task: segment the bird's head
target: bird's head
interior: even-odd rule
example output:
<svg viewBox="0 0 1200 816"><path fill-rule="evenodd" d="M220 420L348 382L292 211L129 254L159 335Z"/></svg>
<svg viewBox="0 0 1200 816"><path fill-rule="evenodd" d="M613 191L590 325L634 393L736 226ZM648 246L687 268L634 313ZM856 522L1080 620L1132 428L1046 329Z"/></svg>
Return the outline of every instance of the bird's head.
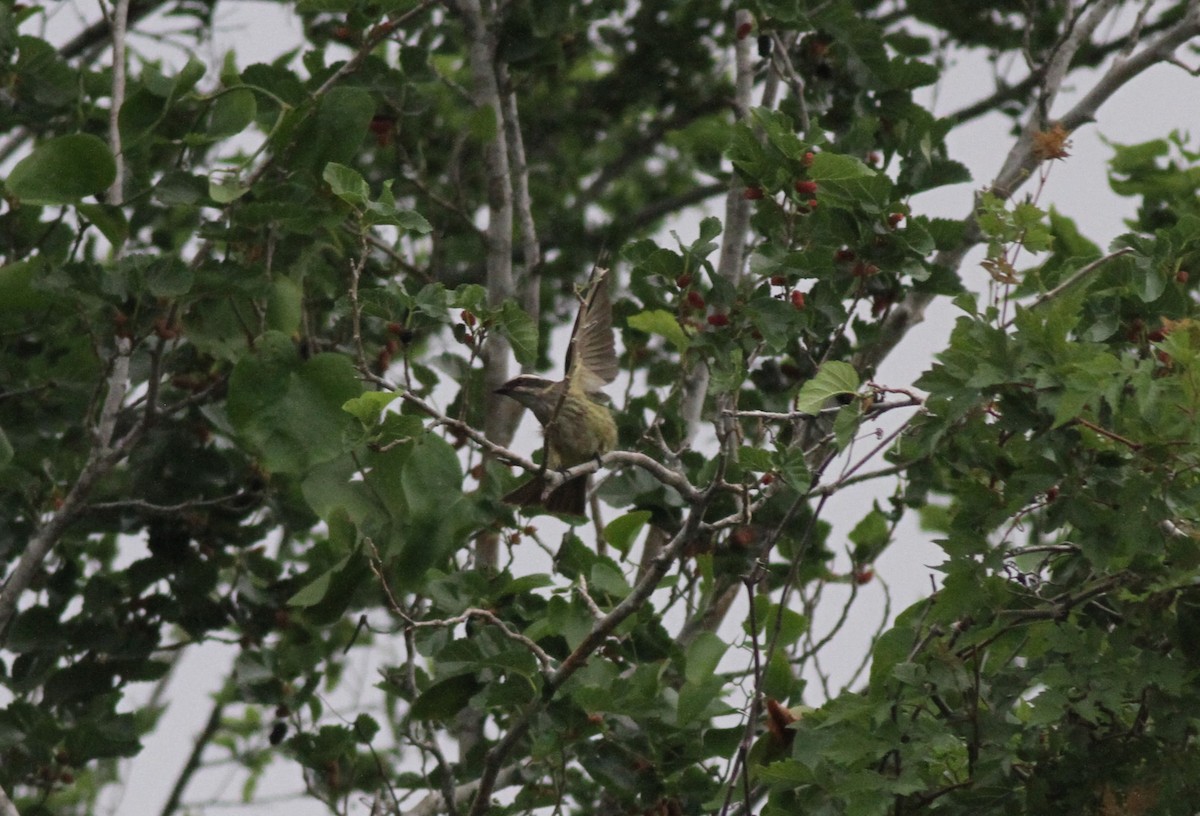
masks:
<svg viewBox="0 0 1200 816"><path fill-rule="evenodd" d="M509 397L519 402L533 412L536 418L544 424L550 420L558 400L561 382L533 375L524 374L511 379L494 392Z"/></svg>

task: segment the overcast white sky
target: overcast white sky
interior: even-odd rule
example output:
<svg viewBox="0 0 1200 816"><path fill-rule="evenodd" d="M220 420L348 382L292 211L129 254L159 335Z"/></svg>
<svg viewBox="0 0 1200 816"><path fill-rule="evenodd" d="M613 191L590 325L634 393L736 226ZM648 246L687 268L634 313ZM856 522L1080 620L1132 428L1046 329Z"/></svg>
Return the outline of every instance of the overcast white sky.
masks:
<svg viewBox="0 0 1200 816"><path fill-rule="evenodd" d="M1196 100L1196 83L1178 68L1159 65L1123 89L1102 109L1097 123L1073 134L1072 158L1056 165L1040 202L1076 219L1084 233L1103 246L1124 231L1123 219L1133 215L1135 201L1117 198L1108 187L1105 167L1111 150L1101 142L1101 136L1120 143L1133 143L1167 135L1173 129L1196 131L1200 118L1196 104L1182 104L1180 100ZM172 703L142 756L133 761L124 800L109 802L118 813L157 813L209 711L209 694L226 674L234 649L209 645L186 657L167 695ZM232 48L239 66L270 60L294 46L301 39L302 27L288 6L253 0L218 3L216 37L204 58L216 61ZM913 203L914 212L959 219L971 209L973 192L996 173L1010 144L1010 121L993 114L954 132L949 141L952 156L971 168L974 182L921 195ZM880 559L877 571L891 583L895 613L928 592L931 566L941 562L941 552L911 523L903 526L901 540ZM945 302L930 311L927 322L914 329L876 378L889 385L907 386L928 366L932 353L942 348L956 314ZM946 113L979 98L991 88L991 71L981 58L961 54L937 90L936 113ZM855 666L877 624L881 606L877 586L864 588L873 597L858 606L838 651L850 656L846 666L833 668L836 680ZM95 0L47 3L50 39L61 43L98 14ZM828 509L842 535L861 517L880 489L867 485L838 495ZM348 675L351 693L339 692L339 709L353 718L357 702L368 700L384 657L376 654ZM199 776L187 798L190 802L213 795L235 800L243 778L235 769L217 770ZM271 775L261 790L282 793L303 789L292 765ZM963 267L964 275L982 291L987 279L975 254ZM289 816L326 813L325 809L311 800L288 803ZM1061 96L1055 110L1062 111L1089 85L1085 76ZM219 812L234 815L271 812L276 808L265 806L252 808L222 807ZM696 233L693 221L673 226L686 241ZM162 28L178 28L180 21L167 21ZM134 45L147 50L149 43L142 39ZM531 428L529 448L537 444ZM167 60L182 60L176 51Z"/></svg>

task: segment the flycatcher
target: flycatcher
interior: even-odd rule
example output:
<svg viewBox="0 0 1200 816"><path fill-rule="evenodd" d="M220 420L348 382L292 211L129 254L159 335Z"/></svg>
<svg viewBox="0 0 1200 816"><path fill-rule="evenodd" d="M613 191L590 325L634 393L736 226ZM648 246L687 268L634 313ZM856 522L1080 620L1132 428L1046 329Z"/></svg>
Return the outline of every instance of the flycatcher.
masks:
<svg viewBox="0 0 1200 816"><path fill-rule="evenodd" d="M580 306L567 351L564 380L556 381L531 375L519 375L495 391L516 400L531 410L543 427L546 441L546 468L560 469L579 464L610 451L616 443L617 430L610 409L600 401L606 398L601 389L615 379L619 370L612 329L612 309L608 289L608 270L597 268L593 274L589 289ZM547 493L547 479L540 473L504 497L505 502L523 507L540 505L550 512L586 516L586 502L589 480L586 474L567 481Z"/></svg>

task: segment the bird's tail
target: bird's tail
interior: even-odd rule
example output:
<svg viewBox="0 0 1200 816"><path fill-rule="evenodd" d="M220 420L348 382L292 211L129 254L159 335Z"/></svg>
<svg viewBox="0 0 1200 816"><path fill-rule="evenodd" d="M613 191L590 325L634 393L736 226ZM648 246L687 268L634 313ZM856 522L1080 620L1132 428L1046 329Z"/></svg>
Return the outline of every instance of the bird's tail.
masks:
<svg viewBox="0 0 1200 816"><path fill-rule="evenodd" d="M566 481L552 490L543 498L547 488L547 480L541 476L535 476L522 484L503 497L503 502L522 507L533 507L540 506L550 513L586 516L588 481L588 475L584 474Z"/></svg>

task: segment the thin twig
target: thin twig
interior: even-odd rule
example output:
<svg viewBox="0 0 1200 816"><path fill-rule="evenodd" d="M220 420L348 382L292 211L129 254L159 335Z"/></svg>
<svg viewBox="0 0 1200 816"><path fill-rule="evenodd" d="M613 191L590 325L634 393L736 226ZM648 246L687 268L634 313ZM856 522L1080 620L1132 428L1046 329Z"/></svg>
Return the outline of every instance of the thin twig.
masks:
<svg viewBox="0 0 1200 816"><path fill-rule="evenodd" d="M196 738L191 751L169 795L160 812L160 816L170 816L177 811L186 788L191 779L199 768L203 752L215 735L221 723L224 707L224 702L218 701L213 704L207 723Z"/></svg>
<svg viewBox="0 0 1200 816"><path fill-rule="evenodd" d="M123 204L125 167L119 123L119 114L125 98L126 88L126 37L130 0L116 0L112 15L112 46L113 52L111 94L111 105L109 119L109 145L114 157L115 165L115 175L108 192L107 203L116 206Z"/></svg>
<svg viewBox="0 0 1200 816"><path fill-rule="evenodd" d="M1104 264L1118 257L1132 253L1134 249L1126 247L1118 250L1091 262L1075 272L1057 286L1041 294L1030 303L1027 308L1033 309L1059 296L1074 286ZM1002 328L1008 328L1016 319L1016 314L1002 325Z"/></svg>
<svg viewBox="0 0 1200 816"><path fill-rule="evenodd" d="M116 351L110 362L107 393L97 422L89 457L76 480L55 512L41 525L30 539L12 572L0 590L0 644L5 639L20 596L29 586L44 560L65 531L84 508L86 499L97 481L111 470L141 436L146 426L141 422L114 444L113 439L118 414L129 385L129 359L132 343L126 338L118 338Z"/></svg>
<svg viewBox="0 0 1200 816"><path fill-rule="evenodd" d="M545 682L540 696L510 721L508 732L488 751L469 816L484 816L492 806L491 796L500 773L510 753L527 733L536 716L554 695L589 659L619 625L644 606L667 572L691 540L713 494L707 491L692 505L686 522L630 592L601 620L596 622L590 631Z"/></svg>

